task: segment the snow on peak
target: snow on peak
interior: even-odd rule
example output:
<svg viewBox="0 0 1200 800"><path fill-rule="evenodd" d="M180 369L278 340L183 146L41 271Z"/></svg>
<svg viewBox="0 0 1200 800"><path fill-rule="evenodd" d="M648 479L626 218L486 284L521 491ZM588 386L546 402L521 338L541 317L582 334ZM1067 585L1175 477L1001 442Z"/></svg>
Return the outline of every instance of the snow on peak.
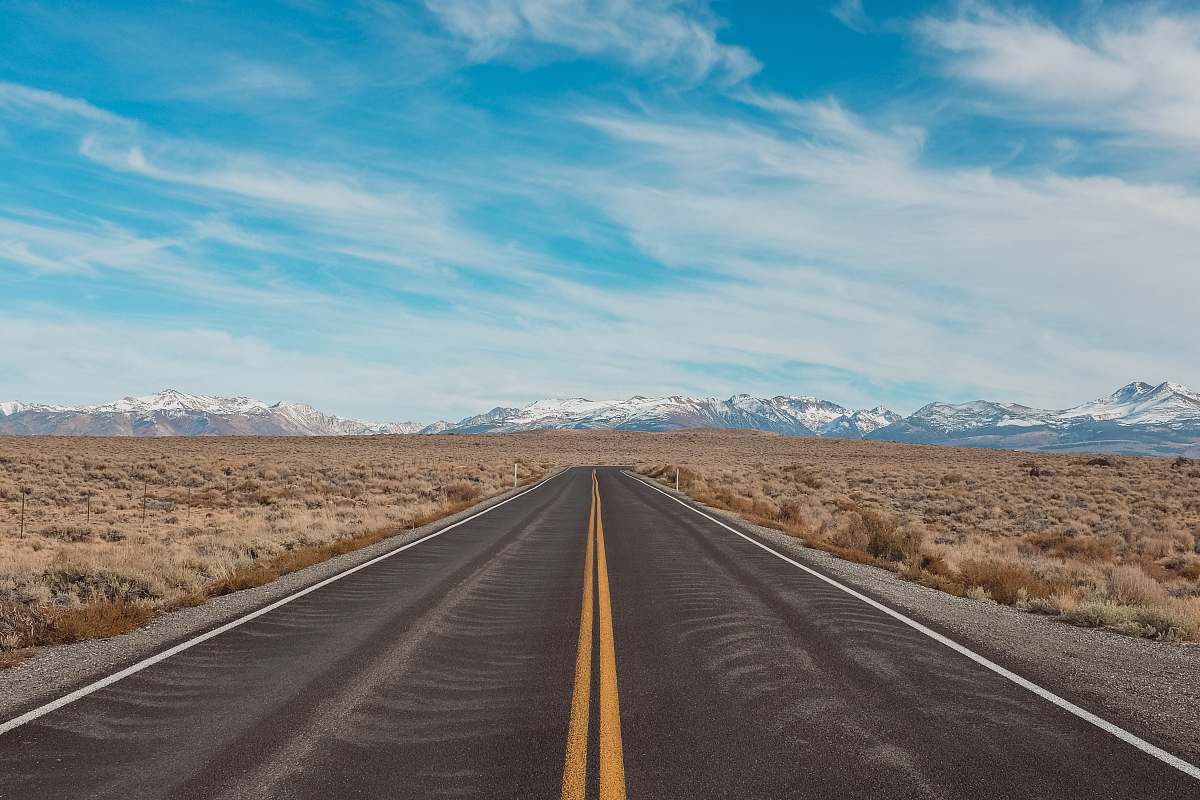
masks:
<svg viewBox="0 0 1200 800"><path fill-rule="evenodd" d="M469 417L448 428L452 432L508 432L543 429L606 429L655 431L702 427L758 429L792 434L858 436L894 421L899 416L882 409L866 412L854 412L834 403L807 396L777 396L768 398L739 393L725 399L676 395L661 397L632 396L626 400L594 401L582 398L540 400L515 409L497 408L487 413ZM845 420L833 428L828 427L839 420Z"/></svg>
<svg viewBox="0 0 1200 800"><path fill-rule="evenodd" d="M932 403L918 410L909 420L915 423L945 432L959 432L984 428L1011 427L1057 427L1089 421L1110 422L1122 425L1175 425L1200 423L1200 394L1180 384L1165 382L1155 385L1138 381L1126 385L1107 396L1071 408L1060 410L1037 409L1017 404L976 401L956 404Z"/></svg>
<svg viewBox="0 0 1200 800"><path fill-rule="evenodd" d="M390 423L377 423L326 414L306 404L282 402L272 405L244 396L228 398L188 393L175 389L165 389L153 394L142 396L128 396L109 403L72 407L31 404L12 401L0 404L0 418L24 412L61 412L76 415L132 415L139 418L153 418L181 423L197 415L223 419L227 429L232 420L234 429L275 434L304 435L361 435L383 433L417 433L423 428L420 424L410 422Z"/></svg>
<svg viewBox="0 0 1200 800"><path fill-rule="evenodd" d="M1107 399L1118 402L1128 402L1151 392L1155 388L1151 384L1140 381L1134 381L1122 387L1110 395Z"/></svg>
<svg viewBox="0 0 1200 800"><path fill-rule="evenodd" d="M946 432L961 431L984 427L1031 427L1046 424L1054 413L1017 404L977 400L957 404L943 403L931 403L921 408L909 418L929 426Z"/></svg>
<svg viewBox="0 0 1200 800"><path fill-rule="evenodd" d="M1064 419L1076 419L1089 418L1100 421L1113 421L1123 424L1173 424L1200 420L1200 394L1181 384L1164 382L1154 386L1140 381L1128 385L1107 396L1058 413Z"/></svg>
<svg viewBox="0 0 1200 800"><path fill-rule="evenodd" d="M193 395L173 389L166 389L154 394L138 397L128 396L113 402L97 405L81 407L77 410L89 413L125 413L144 414L158 412L196 412L222 414L266 413L268 408L266 403L246 397L222 398L206 395Z"/></svg>
<svg viewBox="0 0 1200 800"><path fill-rule="evenodd" d="M32 403L28 403L20 401L5 401L0 403L0 416L10 416L27 411L60 412L74 410L68 407L50 404Z"/></svg>

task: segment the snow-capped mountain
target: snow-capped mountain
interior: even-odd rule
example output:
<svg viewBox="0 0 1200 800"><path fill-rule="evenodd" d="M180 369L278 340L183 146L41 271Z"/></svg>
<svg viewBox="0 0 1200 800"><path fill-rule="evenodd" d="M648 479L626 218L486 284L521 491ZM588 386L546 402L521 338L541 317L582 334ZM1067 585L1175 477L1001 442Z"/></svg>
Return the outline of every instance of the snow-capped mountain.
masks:
<svg viewBox="0 0 1200 800"><path fill-rule="evenodd" d="M423 427L415 423L376 423L325 414L308 405L282 402L271 405L248 397L223 398L205 395L195 395L169 389L148 396L123 398L109 403L74 407L16 402L0 402L0 434L151 436L186 435L281 435L304 436L358 435L419 432Z"/></svg>
<svg viewBox="0 0 1200 800"><path fill-rule="evenodd" d="M912 415L868 434L867 438L908 442L1039 450L1200 455L1200 394L1182 385L1166 382L1155 385L1139 381L1130 383L1107 396L1074 407L1058 410L1038 409L1016 404L981 401L956 404L932 403L925 406Z"/></svg>
<svg viewBox="0 0 1200 800"><path fill-rule="evenodd" d="M442 420L423 426L414 422L379 423L328 415L308 405L283 402L269 404L247 397L221 398L172 390L95 405L73 407L12 401L0 402L0 434L88 435L97 436L234 435L335 436L385 434L462 434L507 433L547 429L665 431L704 427L754 429L790 435L871 439L961 446L1056 451L1081 451L1200 456L1200 393L1179 384L1133 382L1107 396L1066 409L1050 410L1003 402L930 403L906 418L883 407L855 410L810 396L758 397L740 393L727 399L680 396L653 397L635 396L625 400L543 399L521 407L502 407L452 423Z"/></svg>
<svg viewBox="0 0 1200 800"><path fill-rule="evenodd" d="M1132 382L1108 396L1058 413L1062 420L1074 420L1088 418L1100 421L1113 421L1125 425L1140 425L1147 424L1176 425L1200 422L1200 393L1179 384L1167 382L1154 386L1144 382Z"/></svg>
<svg viewBox="0 0 1200 800"><path fill-rule="evenodd" d="M727 399L674 396L655 398L635 396L626 400L596 401L579 398L540 400L519 408L498 407L486 413L466 418L448 428L448 433L502 433L546 429L595 429L661 431L703 427L756 429L795 435L859 437L902 418L884 408L854 411L828 401L802 396L781 396L763 398L740 394Z"/></svg>
<svg viewBox="0 0 1200 800"><path fill-rule="evenodd" d="M9 416L28 410L63 411L70 410L65 407L45 404L27 403L15 401L0 402L0 417Z"/></svg>

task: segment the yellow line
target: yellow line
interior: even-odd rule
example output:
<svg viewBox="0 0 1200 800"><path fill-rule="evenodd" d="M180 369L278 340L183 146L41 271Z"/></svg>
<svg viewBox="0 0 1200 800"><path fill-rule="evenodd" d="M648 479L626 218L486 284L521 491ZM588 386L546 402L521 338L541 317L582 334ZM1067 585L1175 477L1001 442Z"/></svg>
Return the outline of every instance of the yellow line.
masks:
<svg viewBox="0 0 1200 800"><path fill-rule="evenodd" d="M626 793L623 759L614 639L602 516L602 506L597 479L593 471L597 557L599 613L600 701L599 757L600 800L624 800Z"/></svg>
<svg viewBox="0 0 1200 800"><path fill-rule="evenodd" d="M593 545L596 527L597 499L594 474L592 502L589 518L585 560L583 594L575 676L561 794L562 800L584 800L586 789L588 725L591 688L592 641L593 621Z"/></svg>

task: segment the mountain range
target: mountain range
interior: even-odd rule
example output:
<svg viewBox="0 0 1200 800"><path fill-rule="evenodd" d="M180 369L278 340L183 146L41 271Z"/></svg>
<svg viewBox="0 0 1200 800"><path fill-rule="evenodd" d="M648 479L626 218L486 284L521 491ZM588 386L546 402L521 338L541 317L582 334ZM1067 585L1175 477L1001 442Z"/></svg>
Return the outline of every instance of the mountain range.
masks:
<svg viewBox="0 0 1200 800"><path fill-rule="evenodd" d="M282 402L271 405L248 397L225 398L188 394L170 388L152 395L126 398L109 403L79 407L17 402L0 402L0 434L107 436L281 435L304 436L357 435L421 432L423 426L411 422L375 423L325 414L308 405Z"/></svg>
<svg viewBox="0 0 1200 800"><path fill-rule="evenodd" d="M548 429L585 429L661 431L708 427L763 430L788 435L867 439L960 446L1072 452L1081 451L1200 456L1200 393L1178 384L1133 382L1108 396L1066 409L1049 410L1002 402L931 403L906 417L882 407L856 410L809 396L756 397L740 393L727 399L674 396L655 398L636 396L625 400L545 399L520 407L499 407L454 423L442 420L425 426L414 422L379 423L327 415L308 405L282 402L271 405L247 397L223 398L167 390L144 397L127 397L111 403L75 407L0 401L0 434L123 436L216 435L284 435L309 436L435 433L462 434L503 433Z"/></svg>
<svg viewBox="0 0 1200 800"><path fill-rule="evenodd" d="M958 404L930 403L911 415L869 434L864 438L967 447L989 447L1022 450L1200 456L1200 393L1179 384L1166 382L1155 385L1139 381L1125 385L1110 395L1063 410L1038 409L1017 404L979 401Z"/></svg>
<svg viewBox="0 0 1200 800"><path fill-rule="evenodd" d="M881 407L865 410L851 410L826 400L803 396L781 396L762 398L738 393L726 400L680 396L653 398L639 396L617 401L593 401L580 398L560 400L541 400L519 408L498 407L486 413L466 418L448 428L449 433L502 433L546 429L591 429L661 431L703 427L753 429L803 436L837 436L857 438L902 419L900 415Z"/></svg>

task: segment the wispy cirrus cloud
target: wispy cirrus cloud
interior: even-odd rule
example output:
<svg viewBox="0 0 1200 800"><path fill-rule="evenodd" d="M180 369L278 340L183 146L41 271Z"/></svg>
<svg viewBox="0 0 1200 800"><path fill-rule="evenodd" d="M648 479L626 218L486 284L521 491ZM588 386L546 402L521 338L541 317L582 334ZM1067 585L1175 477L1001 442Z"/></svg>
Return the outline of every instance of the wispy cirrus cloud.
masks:
<svg viewBox="0 0 1200 800"><path fill-rule="evenodd" d="M738 83L758 71L761 65L747 50L718 41L719 22L701 0L650 0L632 3L625 0L427 0L427 6L450 32L467 43L472 58L481 61L529 54L529 46L552 47L572 55L609 58L634 69L658 72L695 84L710 78L725 83Z"/></svg>
<svg viewBox="0 0 1200 800"><path fill-rule="evenodd" d="M426 201L424 211L411 193L384 190L374 192L356 185L353 179L331 175L335 170L310 163L292 171L272 164L266 158L228 152L222 149L198 146L194 143L163 142L152 144L157 153L148 154L146 145L88 135L81 141L80 152L86 157L113 169L125 171L158 181L217 191L259 202L339 215L389 216L395 219L425 216L436 208L436 202Z"/></svg>
<svg viewBox="0 0 1200 800"><path fill-rule="evenodd" d="M829 11L833 16L849 28L857 32L865 32L871 28L871 21L864 8L863 0L837 0Z"/></svg>
<svg viewBox="0 0 1200 800"><path fill-rule="evenodd" d="M952 373L970 384L1000 390L1027 368L1030 353L1051 362L1070 354L1062 368L1090 372L1098 385L1119 380L1121 370L1160 359L1164 340L1200 359L1200 345L1177 340L1178 327L1200 290L1190 253L1200 251L1200 193L1182 184L1137 182L1109 176L1002 175L985 168L936 166L925 162L920 129L875 126L832 100L810 103L764 102L778 112L778 124L653 113L587 113L580 120L611 137L618 153L639 169L573 174L567 182L599 199L646 253L677 268L723 274L767 297L781 290L808 324L791 319L785 327L805 333L787 345L815 362L892 378L925 373L922 360L955 365ZM1059 372L1051 372L1028 399L1050 396L1069 402ZM875 297L890 297L889 305L866 317ZM878 331L909 330L906 338L882 340ZM1155 318L1129 314L1129 308L1156 308ZM838 332L815 353L822 330ZM721 289L723 299L738 295L736 290ZM913 312L921 324L908 325ZM1035 389L1027 377L1023 391Z"/></svg>
<svg viewBox="0 0 1200 800"><path fill-rule="evenodd" d="M73 120L83 120L105 126L127 127L133 125L131 121L121 116L100 108L83 99L66 96L58 93L24 85L0 81L0 111L10 113L33 114L44 120L62 119Z"/></svg>
<svg viewBox="0 0 1200 800"><path fill-rule="evenodd" d="M66 114L53 123L79 137L78 155L113 172L142 178L144 192L163 194L169 206L182 200L208 209L210 213L252 215L260 226L266 219L291 231L289 238L273 235L276 250L286 244L307 258L349 256L354 262L380 264L446 280L442 267L458 267L479 272L500 272L514 281L536 281L539 266L547 261L512 244L501 246L457 218L453 201L432 185L398 180L387 171L365 172L337 162L322 162L276 152L248 151L165 135L142 123L51 92L10 85L11 94L36 116ZM14 240L7 244L16 262L49 266L37 256L48 241L36 245ZM79 258L71 256L59 268L78 268ZM63 241L73 241L77 232L66 229Z"/></svg>
<svg viewBox="0 0 1200 800"><path fill-rule="evenodd" d="M1194 77L1200 73L1200 12L1170 11L1156 4L1121 11L1099 6L1070 28L1061 27L1030 9L1002 9L982 2L964 3L953 16L925 16L915 25L918 33L946 63L951 75L995 92L1016 104L1014 108L1044 120L1122 135L1152 137L1159 142L1196 149L1200 144L1200 83Z"/></svg>
<svg viewBox="0 0 1200 800"><path fill-rule="evenodd" d="M235 99L247 102L260 101L263 97L293 99L311 96L316 90L311 80L301 72L288 66L237 56L226 56L218 61L211 73L184 88L182 94L194 99L207 100L216 98Z"/></svg>

